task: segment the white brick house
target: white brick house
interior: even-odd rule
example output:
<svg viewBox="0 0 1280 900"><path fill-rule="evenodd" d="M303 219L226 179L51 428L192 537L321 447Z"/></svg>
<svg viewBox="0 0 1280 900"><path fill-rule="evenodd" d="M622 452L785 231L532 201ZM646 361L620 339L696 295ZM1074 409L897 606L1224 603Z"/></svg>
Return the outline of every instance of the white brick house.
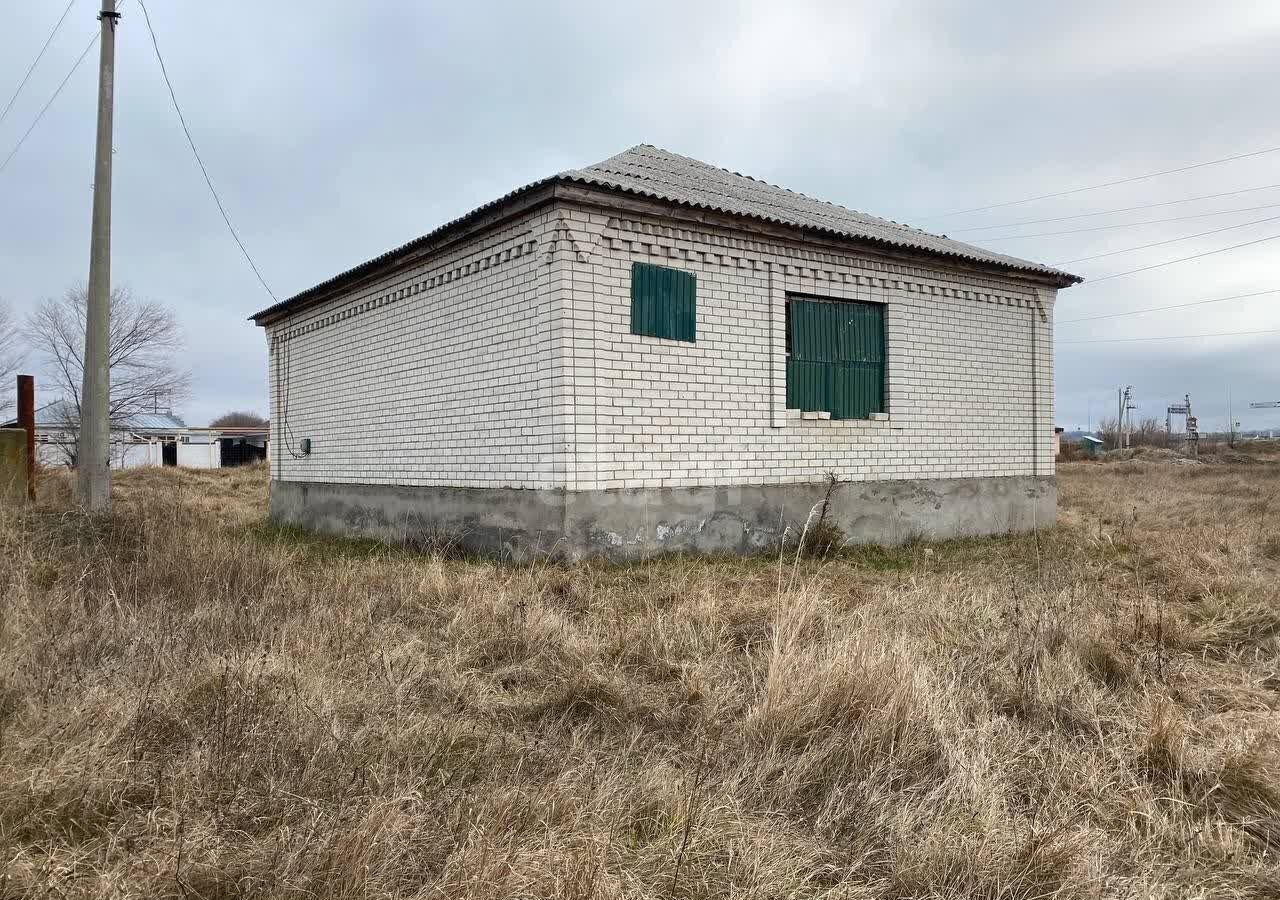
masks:
<svg viewBox="0 0 1280 900"><path fill-rule="evenodd" d="M1079 280L1069 274L854 212L652 147L640 145L600 164L543 179L252 317L267 330L272 400L271 514L282 521L398 539L425 532L449 535L476 549L519 557L540 553L631 557L666 549L747 551L775 546L788 525L798 531L832 472L839 478L829 518L852 540L892 541L1034 528L1054 522L1052 317L1056 291Z"/></svg>

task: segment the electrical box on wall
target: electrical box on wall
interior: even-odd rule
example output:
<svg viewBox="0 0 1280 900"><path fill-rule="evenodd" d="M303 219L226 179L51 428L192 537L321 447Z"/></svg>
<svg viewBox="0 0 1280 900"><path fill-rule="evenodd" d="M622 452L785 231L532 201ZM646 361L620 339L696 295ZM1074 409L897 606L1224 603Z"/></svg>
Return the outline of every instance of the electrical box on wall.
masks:
<svg viewBox="0 0 1280 900"><path fill-rule="evenodd" d="M312 453L312 442L310 438L302 438L300 445L301 455L308 456Z"/></svg>

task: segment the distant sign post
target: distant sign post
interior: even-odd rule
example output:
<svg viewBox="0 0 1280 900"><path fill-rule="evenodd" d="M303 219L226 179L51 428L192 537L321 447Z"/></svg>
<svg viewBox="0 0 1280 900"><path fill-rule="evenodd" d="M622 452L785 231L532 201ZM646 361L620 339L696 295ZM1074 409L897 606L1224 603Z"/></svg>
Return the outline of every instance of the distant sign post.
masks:
<svg viewBox="0 0 1280 900"><path fill-rule="evenodd" d="M1185 420L1186 439L1194 454L1196 447L1195 442L1197 438L1195 426L1196 419L1191 415L1191 401L1188 393L1183 404L1174 404L1167 407L1166 420L1166 431L1169 441L1173 441L1172 420L1175 415L1183 416Z"/></svg>

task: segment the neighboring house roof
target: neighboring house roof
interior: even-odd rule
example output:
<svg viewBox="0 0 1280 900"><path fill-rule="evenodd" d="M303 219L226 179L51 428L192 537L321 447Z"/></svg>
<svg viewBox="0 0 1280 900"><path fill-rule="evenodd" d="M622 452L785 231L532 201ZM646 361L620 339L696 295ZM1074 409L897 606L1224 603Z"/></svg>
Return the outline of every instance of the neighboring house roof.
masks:
<svg viewBox="0 0 1280 900"><path fill-rule="evenodd" d="M682 206L793 227L835 238L871 242L882 246L923 252L1040 276L1063 287L1083 279L1059 269L988 250L820 200L737 173L648 145L639 145L595 165L565 171L520 188L426 234L253 315L254 321L272 316L347 281L370 273L405 253L442 238L483 215L545 186L577 184L649 198Z"/></svg>
<svg viewBox="0 0 1280 900"><path fill-rule="evenodd" d="M1090 435L1082 435L1080 440L1086 441L1090 443L1100 445L1104 443L1103 439Z"/></svg>
<svg viewBox="0 0 1280 900"><path fill-rule="evenodd" d="M126 425L119 426L117 430L142 431L172 431L186 429L185 423L180 417L167 413L142 413L132 417ZM35 423L37 427L60 427L77 420L74 409L68 401L61 399L43 405L35 410Z"/></svg>

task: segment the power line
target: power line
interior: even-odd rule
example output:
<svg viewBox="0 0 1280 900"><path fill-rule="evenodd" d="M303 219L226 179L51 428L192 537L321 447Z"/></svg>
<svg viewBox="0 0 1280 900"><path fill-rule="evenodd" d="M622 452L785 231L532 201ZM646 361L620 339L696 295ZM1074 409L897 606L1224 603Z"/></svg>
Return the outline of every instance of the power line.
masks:
<svg viewBox="0 0 1280 900"><path fill-rule="evenodd" d="M276 298L234 227L224 206L212 182L206 167L197 149L171 83L145 3L139 0L150 36L172 103L195 159L199 166L209 189L228 229L257 278L272 300L278 302Z"/></svg>
<svg viewBox="0 0 1280 900"><path fill-rule="evenodd" d="M0 125L4 121L27 82L67 16L75 0L68 0L66 7L31 64L24 75L4 109L0 114Z"/></svg>
<svg viewBox="0 0 1280 900"><path fill-rule="evenodd" d="M1200 258L1273 240L1280 239L1280 234L1246 242L1167 261L1160 263L1094 278L1087 279L1085 284L1089 285L1112 279Z"/></svg>
<svg viewBox="0 0 1280 900"><path fill-rule="evenodd" d="M1124 312L1112 313L1075 319L1056 321L1054 325L1064 325L1137 315L1152 312L1180 309L1272 294L1280 293L1280 288L1189 302L1164 306L1146 308Z"/></svg>
<svg viewBox="0 0 1280 900"><path fill-rule="evenodd" d="M1128 338L1095 339L1062 341L1055 342L1060 345L1069 344L1118 343L1176 340L1187 340L1218 337L1228 337L1280 333L1280 329L1264 329L1261 330L1169 336Z"/></svg>
<svg viewBox="0 0 1280 900"><path fill-rule="evenodd" d="M26 131L0 166L1 174L23 145L28 137L39 123L47 112L84 59L99 39L99 34L95 32L89 43L82 52L48 101L42 108Z"/></svg>
<svg viewBox="0 0 1280 900"><path fill-rule="evenodd" d="M1017 235L983 236L978 240L996 242L1028 238L1069 235L1150 225L1214 217L1261 210L1278 208L1280 204L1268 204L1260 206L1151 220L1096 226L1080 229Z"/></svg>
<svg viewBox="0 0 1280 900"><path fill-rule="evenodd" d="M1078 188L1008 201L926 217L922 220L931 220L984 211L1048 199L1052 199L1153 178L1263 155L1280 152L1279 146L1180 167L1096 184Z"/></svg>
<svg viewBox="0 0 1280 900"><path fill-rule="evenodd" d="M1126 248L1064 261L1053 265L1062 265L1112 256L1165 245L1211 235L1267 222L1276 221L1280 216L1274 216L1223 227L1204 232Z"/></svg>
<svg viewBox="0 0 1280 900"><path fill-rule="evenodd" d="M1028 225L1041 224L1124 213L1225 197L1234 196L1265 190L1280 188L1280 183L1251 188L1181 199L1085 213L1000 224L953 229L950 230L955 234L1017 227Z"/></svg>

